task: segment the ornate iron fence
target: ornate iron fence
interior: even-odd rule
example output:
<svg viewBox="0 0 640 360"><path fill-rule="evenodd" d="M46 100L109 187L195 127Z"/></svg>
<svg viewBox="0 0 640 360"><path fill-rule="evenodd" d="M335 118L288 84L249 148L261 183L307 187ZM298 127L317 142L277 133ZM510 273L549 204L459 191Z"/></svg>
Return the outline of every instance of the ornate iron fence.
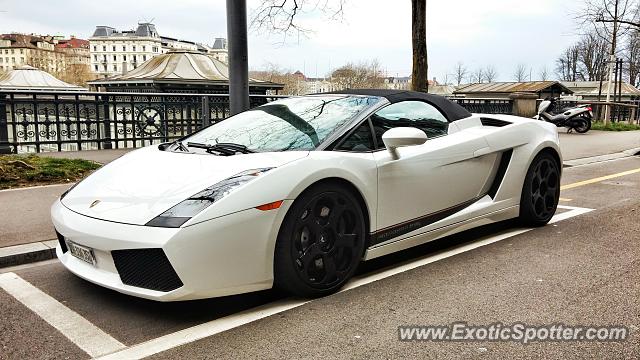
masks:
<svg viewBox="0 0 640 360"><path fill-rule="evenodd" d="M60 92L10 91L0 93L0 153L17 152L66 151L140 147L151 144L171 141L196 131L207 125L229 117L229 99L227 94L178 94L168 93L152 94L146 93ZM250 95L251 108L273 100L279 96L263 95Z"/></svg>

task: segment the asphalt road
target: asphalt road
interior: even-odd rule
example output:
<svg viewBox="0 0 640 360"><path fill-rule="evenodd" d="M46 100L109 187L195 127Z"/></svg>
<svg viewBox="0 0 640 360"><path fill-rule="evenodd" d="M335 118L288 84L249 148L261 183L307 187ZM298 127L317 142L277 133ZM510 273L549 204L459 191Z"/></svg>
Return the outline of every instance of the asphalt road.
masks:
<svg viewBox="0 0 640 360"><path fill-rule="evenodd" d="M563 205L596 209L591 212L468 251L279 313L154 355L161 359L276 358L438 358L545 358L582 359L587 358L640 359L640 214L640 172L593 182L583 181L640 168L640 157L565 169L563 184L578 184L573 188L562 191ZM179 303L157 303L121 295L78 279L54 261L10 270L126 346L131 346L252 308L282 299L283 295L273 291L208 300ZM507 323L605 325L620 324L631 328L632 336L624 342L549 342L526 344L507 342L399 342L397 328L401 325L440 325L461 321L476 324ZM0 359L18 359L89 358L87 354L44 320L0 289ZM365 264L358 273L365 276L456 247L478 242L481 237L510 230L513 224L505 223L470 231Z"/></svg>

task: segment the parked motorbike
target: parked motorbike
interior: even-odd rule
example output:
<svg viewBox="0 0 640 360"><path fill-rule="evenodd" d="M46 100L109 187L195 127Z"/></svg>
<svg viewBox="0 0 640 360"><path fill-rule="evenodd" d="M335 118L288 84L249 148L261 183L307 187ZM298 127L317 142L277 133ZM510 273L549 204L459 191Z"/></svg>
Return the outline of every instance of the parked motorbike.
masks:
<svg viewBox="0 0 640 360"><path fill-rule="evenodd" d="M581 105L575 107L563 109L561 113L555 115L549 112L556 103L557 99L553 98L543 100L538 108L538 113L534 118L539 120L543 120L554 124L558 127L566 127L568 132L574 130L579 133L585 133L590 130L592 123L593 115L591 106L587 104Z"/></svg>

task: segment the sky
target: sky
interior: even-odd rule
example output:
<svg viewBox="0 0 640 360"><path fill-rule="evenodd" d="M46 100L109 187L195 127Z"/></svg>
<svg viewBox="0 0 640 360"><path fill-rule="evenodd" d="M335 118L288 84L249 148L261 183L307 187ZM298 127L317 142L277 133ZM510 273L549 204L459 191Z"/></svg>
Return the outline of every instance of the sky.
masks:
<svg viewBox="0 0 640 360"><path fill-rule="evenodd" d="M429 59L429 77L452 82L455 64L461 61L470 70L494 65L500 81L512 81L517 64L524 64L531 69L532 79L536 80L543 67L553 72L555 60L565 48L575 42L580 31L572 18L584 0L427 0L427 35ZM302 24L311 31L305 35L292 34L285 39L281 36L249 30L249 65L252 70L258 70L272 63L286 70L300 70L310 77L323 76L333 69L346 63L378 60L389 76L408 76L411 72L411 0L347 0L342 21L331 21L318 11L303 14ZM122 30L135 29L137 22L152 21L161 35L212 44L214 37L226 37L225 0L111 0L107 1L69 0L60 1L42 0L0 0L0 33L15 32L90 37L96 25L107 25ZM256 7L260 0L248 0L249 18Z"/></svg>

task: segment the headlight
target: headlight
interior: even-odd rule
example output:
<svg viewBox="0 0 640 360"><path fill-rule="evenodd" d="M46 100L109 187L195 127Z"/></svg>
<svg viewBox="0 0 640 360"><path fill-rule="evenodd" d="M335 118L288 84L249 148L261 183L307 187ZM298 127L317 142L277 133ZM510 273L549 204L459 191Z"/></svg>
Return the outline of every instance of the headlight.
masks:
<svg viewBox="0 0 640 360"><path fill-rule="evenodd" d="M163 227L175 228L179 227L191 218L199 213L215 202L221 199L235 189L258 177L273 168L261 168L259 169L247 170L217 183L197 193L169 209L147 223L146 226Z"/></svg>

